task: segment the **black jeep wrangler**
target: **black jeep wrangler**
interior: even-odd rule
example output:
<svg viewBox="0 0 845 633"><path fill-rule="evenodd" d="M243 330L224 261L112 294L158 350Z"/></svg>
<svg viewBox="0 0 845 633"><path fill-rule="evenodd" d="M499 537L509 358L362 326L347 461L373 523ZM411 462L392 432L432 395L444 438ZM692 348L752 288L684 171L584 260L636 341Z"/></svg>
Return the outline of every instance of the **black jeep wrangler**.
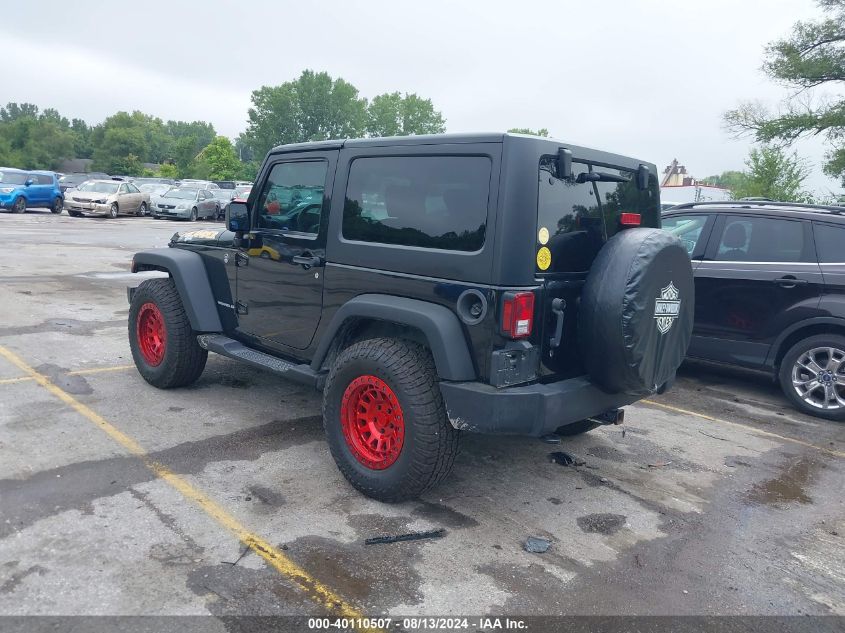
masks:
<svg viewBox="0 0 845 633"><path fill-rule="evenodd" d="M227 229L176 234L169 248L140 252L133 257L132 271L165 271L170 277L146 280L130 292L129 339L137 369L148 382L161 389L188 385L201 376L209 350L311 385L323 392L324 425L332 455L346 478L362 493L385 502L415 497L445 477L453 465L461 431L538 436L549 434L573 435L621 418L620 407L667 387L685 355L691 334L694 294L690 261L682 242L660 228L659 193L654 164L543 138L506 134L432 136L319 142L281 146L269 152L247 202L232 202L226 217Z"/></svg>

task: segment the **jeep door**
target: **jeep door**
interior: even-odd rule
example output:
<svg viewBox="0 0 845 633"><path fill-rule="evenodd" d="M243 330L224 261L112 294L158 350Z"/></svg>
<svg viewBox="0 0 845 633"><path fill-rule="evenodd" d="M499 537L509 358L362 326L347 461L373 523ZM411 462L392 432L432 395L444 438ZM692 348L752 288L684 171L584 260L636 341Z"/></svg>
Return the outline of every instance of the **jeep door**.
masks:
<svg viewBox="0 0 845 633"><path fill-rule="evenodd" d="M302 350L309 347L321 318L326 236L332 184L338 151L319 151L280 155L264 167L257 186L258 194L251 201L250 215L252 228L248 242L238 254L239 264L237 271L237 309L240 333L258 338L260 343L283 351Z"/></svg>
<svg viewBox="0 0 845 633"><path fill-rule="evenodd" d="M817 309L823 289L823 279L816 259L811 223L805 220L755 215L719 214L702 262L695 267L696 308L693 338L688 352L689 356L755 368L763 366L771 345L777 336L793 323L818 315Z"/></svg>

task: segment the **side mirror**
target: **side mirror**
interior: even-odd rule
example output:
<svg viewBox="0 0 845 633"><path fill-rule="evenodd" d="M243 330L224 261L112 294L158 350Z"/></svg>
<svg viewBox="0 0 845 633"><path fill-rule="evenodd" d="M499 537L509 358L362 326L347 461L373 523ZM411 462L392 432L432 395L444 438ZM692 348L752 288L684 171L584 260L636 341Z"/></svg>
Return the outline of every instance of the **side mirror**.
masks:
<svg viewBox="0 0 845 633"><path fill-rule="evenodd" d="M226 208L225 217L227 230L237 233L249 232L249 214L246 202L233 200Z"/></svg>
<svg viewBox="0 0 845 633"><path fill-rule="evenodd" d="M636 183L639 190L647 190L649 182L649 170L646 165L640 164L637 173L637 179Z"/></svg>
<svg viewBox="0 0 845 633"><path fill-rule="evenodd" d="M572 175L572 153L570 150L563 148L559 148L557 155L557 177L560 179L569 179Z"/></svg>
<svg viewBox="0 0 845 633"><path fill-rule="evenodd" d="M25 182L25 186L28 187L34 184L34 180L32 179L27 179Z"/></svg>

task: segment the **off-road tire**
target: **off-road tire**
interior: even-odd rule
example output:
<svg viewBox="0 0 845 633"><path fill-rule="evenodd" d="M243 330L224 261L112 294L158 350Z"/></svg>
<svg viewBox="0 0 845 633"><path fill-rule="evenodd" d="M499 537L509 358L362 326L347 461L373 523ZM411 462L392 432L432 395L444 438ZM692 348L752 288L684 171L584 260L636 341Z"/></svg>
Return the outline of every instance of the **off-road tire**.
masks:
<svg viewBox="0 0 845 633"><path fill-rule="evenodd" d="M61 214L63 210L63 200L60 196L54 199L54 200L50 208L52 214Z"/></svg>
<svg viewBox="0 0 845 633"><path fill-rule="evenodd" d="M112 203L110 207L108 212L107 217L113 219L117 218L119 214L119 208L117 204L118 203Z"/></svg>
<svg viewBox="0 0 845 633"><path fill-rule="evenodd" d="M187 386L196 381L203 372L207 359L208 352L198 344L196 334L192 329L180 297L172 279L152 279L142 282L135 292L130 306L128 330L131 352L138 371L147 382L159 388L166 389ZM145 359L140 347L138 327L139 314L143 306L149 303L155 304L163 317L165 329L165 346L163 358L159 365L153 366Z"/></svg>
<svg viewBox="0 0 845 633"><path fill-rule="evenodd" d="M21 196L16 199L12 207L12 211L15 213L22 214L26 212L27 205L25 199Z"/></svg>
<svg viewBox="0 0 845 633"><path fill-rule="evenodd" d="M793 345L786 353L782 359L778 373L779 382L783 392L792 405L803 413L817 417L837 421L845 421L845 407L840 406L837 410L826 410L815 407L805 402L792 385L792 371L796 362L806 351L818 348L832 348L845 351L845 336L833 334L821 334L802 339ZM837 377L838 385L842 385L841 369ZM843 392L840 386L839 393Z"/></svg>
<svg viewBox="0 0 845 633"><path fill-rule="evenodd" d="M588 432L596 428L601 425L586 419L574 423L559 427L555 432L556 435L567 437L577 436Z"/></svg>
<svg viewBox="0 0 845 633"><path fill-rule="evenodd" d="M445 478L451 470L458 451L460 433L449 424L438 384L438 376L430 352L419 344L396 339L376 338L357 342L341 352L331 368L324 391L323 404L324 427L331 452L338 467L352 486L367 496L383 502L393 503L415 498ZM344 393L355 379L364 376L373 376L385 382L398 399L404 421L404 444L394 463L378 471L365 466L352 452L343 432L341 417Z"/></svg>

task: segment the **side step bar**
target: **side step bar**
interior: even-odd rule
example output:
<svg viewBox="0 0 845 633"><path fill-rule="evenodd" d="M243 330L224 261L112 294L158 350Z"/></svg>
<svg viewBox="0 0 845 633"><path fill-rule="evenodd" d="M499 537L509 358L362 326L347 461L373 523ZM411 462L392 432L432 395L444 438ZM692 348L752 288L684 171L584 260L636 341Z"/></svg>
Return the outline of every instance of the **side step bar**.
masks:
<svg viewBox="0 0 845 633"><path fill-rule="evenodd" d="M220 334L203 334L197 336L198 343L203 348L227 357L235 359L257 368L272 372L291 380L312 386L317 389L321 389L325 380L325 374L312 371L310 364L296 364L248 347L235 340Z"/></svg>

